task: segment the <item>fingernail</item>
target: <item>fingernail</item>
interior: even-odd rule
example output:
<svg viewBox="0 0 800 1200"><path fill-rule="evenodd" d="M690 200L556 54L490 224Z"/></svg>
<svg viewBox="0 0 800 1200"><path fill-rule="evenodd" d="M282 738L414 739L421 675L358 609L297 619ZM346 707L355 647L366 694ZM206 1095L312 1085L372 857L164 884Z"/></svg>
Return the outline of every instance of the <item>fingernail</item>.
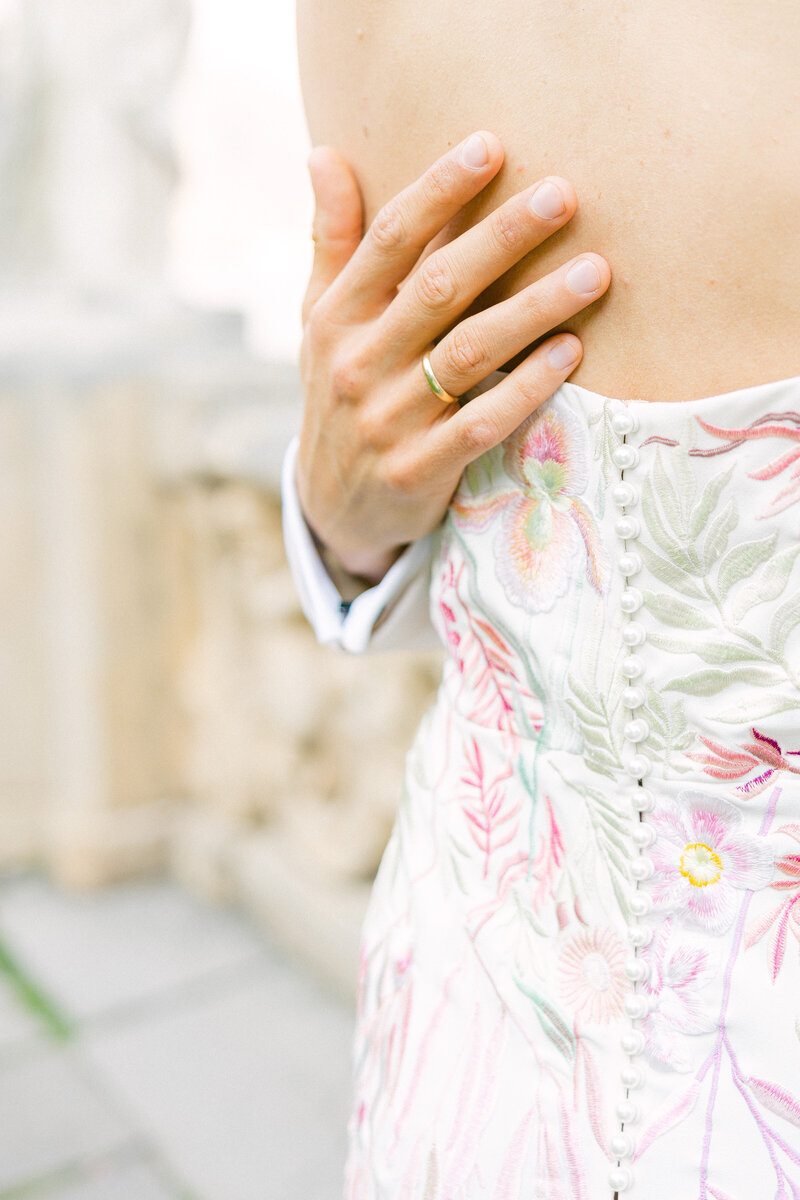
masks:
<svg viewBox="0 0 800 1200"><path fill-rule="evenodd" d="M479 169L486 166L489 161L489 154L486 142L479 134L472 134L465 142L462 147L460 156L462 165L470 169Z"/></svg>
<svg viewBox="0 0 800 1200"><path fill-rule="evenodd" d="M544 219L553 219L563 214L566 207L561 190L552 182L546 181L537 188L530 200L530 207L534 214Z"/></svg>
<svg viewBox="0 0 800 1200"><path fill-rule="evenodd" d="M559 370L563 369L575 362L578 358L578 354L574 342L567 339L562 339L550 348L548 352L548 359L551 366Z"/></svg>
<svg viewBox="0 0 800 1200"><path fill-rule="evenodd" d="M574 293L583 295L590 294L598 290L601 285L600 274L595 264L590 260L582 259L575 263L568 271L566 275L566 284Z"/></svg>

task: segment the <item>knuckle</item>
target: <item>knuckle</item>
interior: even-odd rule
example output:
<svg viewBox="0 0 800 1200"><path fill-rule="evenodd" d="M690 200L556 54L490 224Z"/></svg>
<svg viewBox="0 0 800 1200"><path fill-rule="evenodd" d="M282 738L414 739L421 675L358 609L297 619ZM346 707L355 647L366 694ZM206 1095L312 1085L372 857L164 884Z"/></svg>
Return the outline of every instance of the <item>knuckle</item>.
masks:
<svg viewBox="0 0 800 1200"><path fill-rule="evenodd" d="M397 456L387 461L384 475L385 481L393 491L403 496L412 495L419 486L420 478L419 468L413 459Z"/></svg>
<svg viewBox="0 0 800 1200"><path fill-rule="evenodd" d="M471 374L489 367L489 356L485 345L475 329L458 326L452 333L445 351L446 360L458 374L466 373Z"/></svg>
<svg viewBox="0 0 800 1200"><path fill-rule="evenodd" d="M350 402L359 399L364 387L364 375L362 366L354 356L349 354L336 357L332 362L330 368L330 380L333 391L339 400Z"/></svg>
<svg viewBox="0 0 800 1200"><path fill-rule="evenodd" d="M373 220L369 228L369 233L373 242L381 251L393 251L403 245L406 239L405 222L399 205L395 202L389 202L380 209Z"/></svg>
<svg viewBox="0 0 800 1200"><path fill-rule="evenodd" d="M330 330L330 325L321 300L307 305L305 315L305 336L312 344L317 346L324 345L327 340Z"/></svg>
<svg viewBox="0 0 800 1200"><path fill-rule="evenodd" d="M436 205L450 198L453 190L453 174L451 164L446 160L441 160L431 166L422 179L422 185L423 199L427 204Z"/></svg>
<svg viewBox="0 0 800 1200"><path fill-rule="evenodd" d="M545 294L538 288L529 288L520 293L518 300L520 308L520 314L524 319L527 328L535 328L541 325L553 324L555 320L555 306L552 297Z"/></svg>
<svg viewBox="0 0 800 1200"><path fill-rule="evenodd" d="M524 233L514 213L502 209L495 213L490 228L492 237L497 247L504 252L516 252L524 240Z"/></svg>
<svg viewBox="0 0 800 1200"><path fill-rule="evenodd" d="M447 269L441 259L436 255L432 255L421 266L416 277L416 291L418 298L425 309L436 311L451 305L455 299L457 291L456 282L451 271Z"/></svg>
<svg viewBox="0 0 800 1200"><path fill-rule="evenodd" d="M374 408L366 408L360 415L358 426L358 440L362 447L374 454L384 453L390 444L390 436L385 419L381 413Z"/></svg>
<svg viewBox="0 0 800 1200"><path fill-rule="evenodd" d="M502 440L502 433L495 418L490 413L480 412L464 423L460 435L460 444L459 449L464 456L472 459L495 446Z"/></svg>

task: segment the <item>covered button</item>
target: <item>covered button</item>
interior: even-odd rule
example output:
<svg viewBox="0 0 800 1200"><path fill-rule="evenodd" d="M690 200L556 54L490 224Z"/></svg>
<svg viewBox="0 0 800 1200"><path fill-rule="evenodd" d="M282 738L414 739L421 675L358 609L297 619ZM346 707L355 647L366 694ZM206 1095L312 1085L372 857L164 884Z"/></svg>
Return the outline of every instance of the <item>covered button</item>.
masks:
<svg viewBox="0 0 800 1200"><path fill-rule="evenodd" d="M623 437L638 430L639 424L637 416L627 408L616 413L613 417L611 423L613 431L619 436Z"/></svg>
<svg viewBox="0 0 800 1200"><path fill-rule="evenodd" d="M638 573L642 568L642 560L638 553L634 551L627 551L618 558L618 569L624 576L629 577Z"/></svg>
<svg viewBox="0 0 800 1200"><path fill-rule="evenodd" d="M635 506L638 502L638 493L634 486L628 481L620 481L612 487L612 497L616 505L621 508L625 508Z"/></svg>
<svg viewBox="0 0 800 1200"><path fill-rule="evenodd" d="M643 603L643 595L639 590L633 587L626 587L623 591L620 597L620 606L625 613L631 614L639 610Z"/></svg>
<svg viewBox="0 0 800 1200"><path fill-rule="evenodd" d="M611 1188L618 1192L622 1192L630 1189L633 1184L633 1176L632 1172L628 1167L622 1166L618 1166L611 1170L608 1177L608 1182Z"/></svg>
<svg viewBox="0 0 800 1200"><path fill-rule="evenodd" d="M629 515L625 515L618 518L615 522L615 531L618 537L624 540L629 540L637 538L640 533L640 524L637 518Z"/></svg>
<svg viewBox="0 0 800 1200"><path fill-rule="evenodd" d="M653 904L652 899L647 892L642 891L638 891L629 898L629 907L632 914L636 917L643 917L650 913Z"/></svg>
<svg viewBox="0 0 800 1200"><path fill-rule="evenodd" d="M614 464L618 469L623 470L632 469L638 464L639 458L638 452L634 447L627 444L624 444L617 447L612 453L612 460Z"/></svg>
<svg viewBox="0 0 800 1200"><path fill-rule="evenodd" d="M650 733L650 727L647 721L643 718L637 718L626 722L623 732L625 738L631 742L638 743L647 739Z"/></svg>

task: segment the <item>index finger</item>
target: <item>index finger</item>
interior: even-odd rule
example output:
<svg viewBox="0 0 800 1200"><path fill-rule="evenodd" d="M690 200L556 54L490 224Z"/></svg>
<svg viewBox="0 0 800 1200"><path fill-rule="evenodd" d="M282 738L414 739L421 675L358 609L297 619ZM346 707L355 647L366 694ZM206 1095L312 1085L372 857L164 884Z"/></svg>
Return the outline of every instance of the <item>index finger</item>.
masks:
<svg viewBox="0 0 800 1200"><path fill-rule="evenodd" d="M398 286L407 276L428 244L460 210L482 190L501 168L504 154L502 145L496 136L485 130L471 135L436 161L423 175L385 204L376 215L358 247L328 292L340 318L352 319L360 315L375 315L394 297Z"/></svg>

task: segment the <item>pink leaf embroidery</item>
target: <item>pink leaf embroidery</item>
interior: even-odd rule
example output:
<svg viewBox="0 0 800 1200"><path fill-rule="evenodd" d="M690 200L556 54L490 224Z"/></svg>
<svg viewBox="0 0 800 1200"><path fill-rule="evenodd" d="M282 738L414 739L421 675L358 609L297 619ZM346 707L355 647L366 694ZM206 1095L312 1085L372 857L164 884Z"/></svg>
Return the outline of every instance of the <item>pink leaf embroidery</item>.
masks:
<svg viewBox="0 0 800 1200"><path fill-rule="evenodd" d="M784 907L784 901L776 907L776 908L764 915L750 927L745 939L745 947L748 949L757 943L768 931L780 915Z"/></svg>
<svg viewBox="0 0 800 1200"><path fill-rule="evenodd" d="M785 956L788 923L791 905L787 905L782 917L774 932L771 951L772 963L772 979L774 983L777 979Z"/></svg>
<svg viewBox="0 0 800 1200"><path fill-rule="evenodd" d="M582 1064L585 1083L587 1110L593 1134L598 1145L607 1157L611 1156L606 1134L605 1123L605 1114L598 1070L594 1060L586 1044L578 1039L576 1048L577 1052L575 1069L577 1074L579 1064Z"/></svg>
<svg viewBox="0 0 800 1200"><path fill-rule="evenodd" d="M787 1091L777 1085L770 1082L751 1077L747 1081L748 1086L755 1096L766 1109L775 1114L784 1118L796 1127L800 1128L800 1102Z"/></svg>
<svg viewBox="0 0 800 1200"><path fill-rule="evenodd" d="M695 1079L687 1090L675 1105L646 1128L639 1139L635 1156L637 1160L652 1143L678 1125L690 1114L696 1103L701 1085L701 1079Z"/></svg>
<svg viewBox="0 0 800 1200"><path fill-rule="evenodd" d="M470 834L484 857L483 878L487 878L492 854L510 842L516 834L517 826L516 818L519 813L521 804L519 800L514 804L507 804L508 794L504 785L513 772L510 765L491 781L487 779L482 752L476 740L472 739L471 746L465 747L465 757L471 770L460 779L471 794L470 802L464 804L464 814L468 821Z"/></svg>

